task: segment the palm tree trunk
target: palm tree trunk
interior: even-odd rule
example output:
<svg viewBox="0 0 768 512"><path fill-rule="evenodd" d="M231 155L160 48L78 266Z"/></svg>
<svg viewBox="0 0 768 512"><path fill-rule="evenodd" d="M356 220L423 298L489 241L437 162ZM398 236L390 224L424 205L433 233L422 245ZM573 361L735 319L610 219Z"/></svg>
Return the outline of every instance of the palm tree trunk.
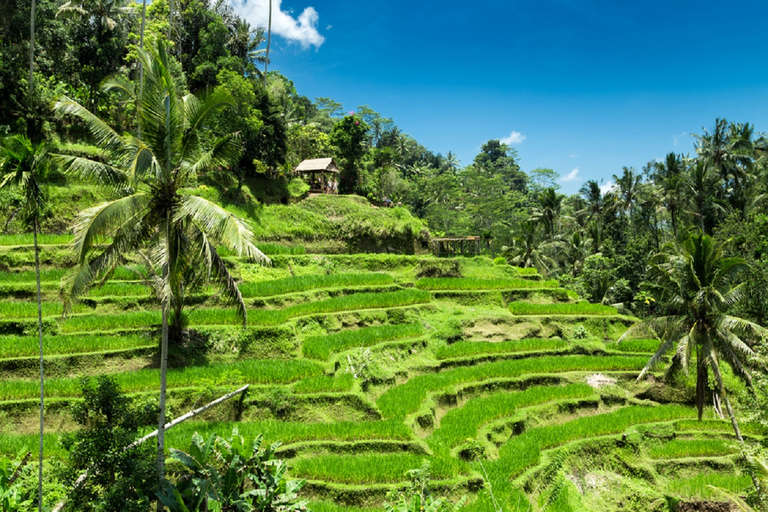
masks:
<svg viewBox="0 0 768 512"><path fill-rule="evenodd" d="M36 4L35 0L31 0L31 7L30 30L30 43L29 66L29 80L28 85L29 89L28 92L29 107L32 108L32 100L34 89L34 74L33 76L34 64L35 38L35 16ZM29 132L28 135L32 135Z"/></svg>
<svg viewBox="0 0 768 512"><path fill-rule="evenodd" d="M268 64L269 60L269 54L271 39L271 33L272 11L272 0L269 0L269 7L268 30L267 43L265 59L264 76L263 78L265 87L266 87L267 73Z"/></svg>
<svg viewBox="0 0 768 512"><path fill-rule="evenodd" d="M161 380L160 385L159 412L157 443L157 455L158 489L161 487L164 476L165 446L164 437L165 431L166 409L167 371L168 352L169 330L170 296L165 296L162 301L162 331L161 340L160 373ZM170 226L171 214L169 209L166 213L165 229L166 259L163 269L163 285L165 286L169 278L170 266L171 258L169 257L170 251ZM162 502L158 499L157 506L158 512L162 512L163 508Z"/></svg>
<svg viewBox="0 0 768 512"><path fill-rule="evenodd" d="M697 369L696 392L696 404L698 411L698 420L701 421L703 416L703 410L706 394L706 390L708 379L707 368L701 350L697 347Z"/></svg>
<svg viewBox="0 0 768 512"><path fill-rule="evenodd" d="M35 258L36 287L37 297L38 319L39 354L40 376L40 404L39 419L40 423L39 432L39 448L38 487L38 511L42 512L42 506L43 464L44 424L44 370L43 347L43 335L42 312L41 287L39 253L37 233L38 231L38 222L36 217L33 222L33 238Z"/></svg>
<svg viewBox="0 0 768 512"><path fill-rule="evenodd" d="M145 28L146 4L146 0L143 0L142 15L141 21L140 36L140 49L144 50L143 49L144 36ZM139 101L137 101L137 108L140 103L140 98L142 97L143 89L143 77L144 73L142 60L139 60ZM141 139L141 124L140 119L137 123L137 138Z"/></svg>
<svg viewBox="0 0 768 512"><path fill-rule="evenodd" d="M716 361L712 366L715 376L719 392L725 403L728 414L738 442L743 446L745 445L740 429L724 387L721 374L719 368L719 366ZM754 487L759 495L761 488L760 483L750 465L747 463L751 479Z"/></svg>

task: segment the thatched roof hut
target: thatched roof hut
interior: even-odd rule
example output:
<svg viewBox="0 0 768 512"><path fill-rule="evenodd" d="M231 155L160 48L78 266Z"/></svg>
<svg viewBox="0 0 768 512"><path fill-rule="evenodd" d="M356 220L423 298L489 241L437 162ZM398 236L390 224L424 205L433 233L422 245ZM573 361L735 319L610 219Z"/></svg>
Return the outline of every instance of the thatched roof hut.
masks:
<svg viewBox="0 0 768 512"><path fill-rule="evenodd" d="M329 180L327 174L338 174L340 171L332 157L320 158L304 160L294 169L294 173L308 176L310 187L310 193L337 193L337 191L328 186Z"/></svg>

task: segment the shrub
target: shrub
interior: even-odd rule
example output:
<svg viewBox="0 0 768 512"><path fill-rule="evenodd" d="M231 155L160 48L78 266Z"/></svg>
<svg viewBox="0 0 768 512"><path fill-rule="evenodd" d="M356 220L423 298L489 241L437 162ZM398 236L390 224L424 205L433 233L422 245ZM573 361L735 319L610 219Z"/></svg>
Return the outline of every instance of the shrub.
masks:
<svg viewBox="0 0 768 512"><path fill-rule="evenodd" d="M418 278L431 277L461 277L461 273L459 261L455 259L447 259L443 260L437 260L426 262L420 262L416 270L416 275Z"/></svg>

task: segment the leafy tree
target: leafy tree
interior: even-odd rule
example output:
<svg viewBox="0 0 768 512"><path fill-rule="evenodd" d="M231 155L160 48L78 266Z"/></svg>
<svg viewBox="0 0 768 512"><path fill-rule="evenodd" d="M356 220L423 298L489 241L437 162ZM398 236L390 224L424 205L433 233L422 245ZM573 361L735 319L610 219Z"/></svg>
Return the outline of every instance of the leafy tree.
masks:
<svg viewBox="0 0 768 512"><path fill-rule="evenodd" d="M682 371L687 374L691 365L696 363L696 404L700 421L703 413L709 370L714 374L715 391L722 397L738 440L743 444L743 440L722 380L721 361L725 361L748 386L753 386L749 370L753 365L754 352L750 345L768 334L765 329L749 321L728 315L727 310L742 301L744 284L736 284L736 276L747 267L743 259L725 257L722 245L718 244L708 235L698 234L690 237L679 247L672 247L655 257L652 264L653 280L648 286L648 290L667 314L648 319L632 327L622 338L626 337L639 330L650 329L660 335L662 341L659 348L639 375L638 380L658 364L666 353L674 351L670 372Z"/></svg>
<svg viewBox="0 0 768 512"><path fill-rule="evenodd" d="M101 376L95 381L85 377L81 382L83 399L72 406L72 418L82 428L63 437L62 444L69 454L63 476L70 489L66 510L90 512L146 511L157 488L157 481L155 477L151 445L144 444L128 448L137 438L142 428L151 425L152 417L156 410L152 405L139 406L121 392L114 378L109 376ZM79 484L74 483L85 470L89 475Z"/></svg>
<svg viewBox="0 0 768 512"><path fill-rule="evenodd" d="M528 184L529 192L534 198L547 189L551 188L557 191L561 188L557 182L559 175L556 171L546 168L538 168L528 172Z"/></svg>
<svg viewBox="0 0 768 512"><path fill-rule="evenodd" d="M282 444L278 441L267 448L263 447L263 436L259 435L254 439L251 448L235 427L231 437L226 440L214 434L206 441L198 433L194 434L188 452L171 449L171 457L180 462L184 468L175 484L167 485L159 494L160 500L172 512L191 512L215 510L226 512L286 512L307 510L305 501L299 500L298 494L304 484L304 480L288 480L284 477L288 466L282 461L275 459L275 450Z"/></svg>
<svg viewBox="0 0 768 512"><path fill-rule="evenodd" d="M542 222L546 236L553 241L560 229L560 223L562 215L563 200L565 196L556 192L554 188L550 188L543 191L537 198L537 204L532 213L531 220Z"/></svg>
<svg viewBox="0 0 768 512"><path fill-rule="evenodd" d="M489 140L481 146L481 152L475 157L474 162L475 167L491 175L500 175L507 187L511 190L523 193L527 192L527 184L528 178L526 174L520 170L519 166L516 162L517 155L516 151L498 140Z"/></svg>
<svg viewBox="0 0 768 512"><path fill-rule="evenodd" d="M21 189L25 199L23 214L26 222L32 226L35 261L36 291L38 314L39 358L40 378L39 435L38 509L42 510L44 417L44 368L42 307L38 234L40 227L40 219L46 206L46 199L43 184L48 167L47 147L42 144L33 144L26 136L16 135L3 139L0 144L0 188L15 187Z"/></svg>
<svg viewBox="0 0 768 512"><path fill-rule="evenodd" d="M176 83L170 71L170 62L164 44L160 41L157 50L139 52L145 71L145 80L139 97L134 95L132 85L120 80L109 82L106 87L133 95L138 105L142 139L116 132L75 101L64 97L56 105L57 112L78 117L112 157L107 164L80 157L61 158L67 168L125 195L81 212L75 227L74 242L77 263L64 282L65 305L69 307L96 280L106 277L131 252L142 256L152 276L162 309L161 378L158 447L158 472L162 478L164 457L165 396L169 332L169 321L173 323L175 340L180 336L185 293L210 277L237 307L237 311L245 324L247 317L244 303L236 283L214 246L221 242L239 255L265 262L270 260L253 245L251 232L245 222L210 201L182 191L193 184L197 173L231 162L236 149L232 133L216 140L206 140L204 128L217 111L230 104L230 97L220 92L205 96L179 96L180 84ZM111 235L111 242L102 250L97 243Z"/></svg>
<svg viewBox="0 0 768 512"><path fill-rule="evenodd" d="M359 174L359 168L360 161L365 153L364 143L368 127L365 122L355 115L348 115L335 125L330 136L330 142L336 149L336 154L341 170L339 187L341 193L354 193L360 185Z"/></svg>

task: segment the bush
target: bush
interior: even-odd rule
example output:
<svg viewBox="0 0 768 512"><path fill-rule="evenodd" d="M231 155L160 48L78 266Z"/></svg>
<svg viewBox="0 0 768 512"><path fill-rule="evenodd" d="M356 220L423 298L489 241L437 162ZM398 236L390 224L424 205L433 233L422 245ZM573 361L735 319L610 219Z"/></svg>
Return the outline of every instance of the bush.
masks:
<svg viewBox="0 0 768 512"><path fill-rule="evenodd" d="M420 263L416 269L418 278L431 277L461 277L461 273L459 261L455 259L448 260L438 260Z"/></svg>

